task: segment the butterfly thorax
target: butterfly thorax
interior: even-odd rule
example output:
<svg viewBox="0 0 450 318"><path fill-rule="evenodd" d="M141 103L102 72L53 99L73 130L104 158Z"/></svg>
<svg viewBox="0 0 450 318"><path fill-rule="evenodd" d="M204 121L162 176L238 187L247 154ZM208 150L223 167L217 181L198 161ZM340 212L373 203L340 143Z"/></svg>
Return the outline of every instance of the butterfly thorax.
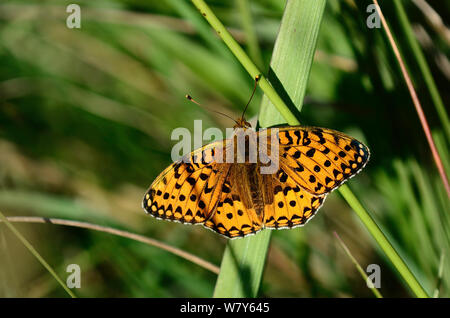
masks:
<svg viewBox="0 0 450 318"><path fill-rule="evenodd" d="M261 147L258 133L247 123L249 127L247 128L239 127L234 129L232 141L234 160L230 173L234 174L233 179L240 180L237 186L238 190L237 192L242 194L241 197L243 205L247 208L253 207L258 217L262 217L265 204L271 204L273 200L273 196L272 191L267 191L271 186L271 176L262 174L260 168L268 164L261 162L261 158L267 157L267 147Z"/></svg>
<svg viewBox="0 0 450 318"><path fill-rule="evenodd" d="M236 128L233 132L231 141L233 142L229 146L228 151L233 154L233 163L240 164L247 163L256 163L257 157L257 144L256 139L257 137L255 131L252 129Z"/></svg>
<svg viewBox="0 0 450 318"><path fill-rule="evenodd" d="M250 123L245 120L245 118L241 117L235 121L236 123L233 127L234 129L239 128L247 129L252 127Z"/></svg>

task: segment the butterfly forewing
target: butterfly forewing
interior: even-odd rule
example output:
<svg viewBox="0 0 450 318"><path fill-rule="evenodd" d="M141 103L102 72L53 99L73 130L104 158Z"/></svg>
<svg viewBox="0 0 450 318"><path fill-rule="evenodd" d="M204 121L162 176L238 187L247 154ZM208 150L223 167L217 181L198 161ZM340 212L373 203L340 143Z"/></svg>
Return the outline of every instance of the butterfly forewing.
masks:
<svg viewBox="0 0 450 318"><path fill-rule="evenodd" d="M367 162L369 158L369 150L364 144L342 133L329 129L310 127L288 127L279 129L280 166L284 168L285 173L289 175L296 183L309 192L316 195L322 195L331 191L361 170Z"/></svg>
<svg viewBox="0 0 450 318"><path fill-rule="evenodd" d="M219 164L212 160L211 155L212 149L222 149L222 142L208 145L192 153L188 156L188 160L183 159L174 163L161 173L155 181L154 181L145 195L143 202L144 209L153 216L164 219L195 224L204 222L210 215L220 197L222 185L228 174L229 165Z"/></svg>

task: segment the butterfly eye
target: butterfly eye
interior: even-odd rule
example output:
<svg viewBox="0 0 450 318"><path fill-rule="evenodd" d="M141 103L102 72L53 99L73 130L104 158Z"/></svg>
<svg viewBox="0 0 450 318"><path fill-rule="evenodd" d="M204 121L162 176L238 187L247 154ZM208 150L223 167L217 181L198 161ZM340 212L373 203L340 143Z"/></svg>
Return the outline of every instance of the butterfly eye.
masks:
<svg viewBox="0 0 450 318"><path fill-rule="evenodd" d="M245 120L244 124L246 128L251 128L252 127L250 123L246 121Z"/></svg>

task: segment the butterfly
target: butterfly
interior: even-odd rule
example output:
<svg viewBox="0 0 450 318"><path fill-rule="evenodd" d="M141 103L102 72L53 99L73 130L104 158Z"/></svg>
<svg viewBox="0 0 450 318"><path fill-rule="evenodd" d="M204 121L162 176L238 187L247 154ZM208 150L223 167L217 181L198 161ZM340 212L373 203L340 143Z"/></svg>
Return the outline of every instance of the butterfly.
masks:
<svg viewBox="0 0 450 318"><path fill-rule="evenodd" d="M157 177L145 194L142 204L145 211L156 218L190 224L200 224L228 238L236 238L254 234L263 229L275 229L294 228L306 224L316 213L323 203L327 195L361 170L369 160L370 152L366 145L345 134L328 128L297 126L288 126L268 129L263 132L251 131L251 126L242 116L236 121L235 132L231 138L210 143L194 151L168 167ZM239 135L244 133L244 150L248 153L252 145L266 145L257 149L258 156L261 149L271 149L272 144L277 144L276 150L268 155L277 159L277 169L271 173L262 173L261 168L268 165L259 155L256 162L250 160L248 155L244 155L244 160L237 161L236 141ZM232 151L234 160L225 162L216 158L226 157Z"/></svg>

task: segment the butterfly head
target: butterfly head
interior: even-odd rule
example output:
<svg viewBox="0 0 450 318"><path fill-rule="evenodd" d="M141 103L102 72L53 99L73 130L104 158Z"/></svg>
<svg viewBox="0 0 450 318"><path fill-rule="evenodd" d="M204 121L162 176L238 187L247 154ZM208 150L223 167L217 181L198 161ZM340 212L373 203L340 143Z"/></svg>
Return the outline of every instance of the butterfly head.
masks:
<svg viewBox="0 0 450 318"><path fill-rule="evenodd" d="M234 129L239 128L243 128L244 130L252 127L250 123L245 120L245 118L241 117L242 118L238 118L235 122L237 123L233 126Z"/></svg>

